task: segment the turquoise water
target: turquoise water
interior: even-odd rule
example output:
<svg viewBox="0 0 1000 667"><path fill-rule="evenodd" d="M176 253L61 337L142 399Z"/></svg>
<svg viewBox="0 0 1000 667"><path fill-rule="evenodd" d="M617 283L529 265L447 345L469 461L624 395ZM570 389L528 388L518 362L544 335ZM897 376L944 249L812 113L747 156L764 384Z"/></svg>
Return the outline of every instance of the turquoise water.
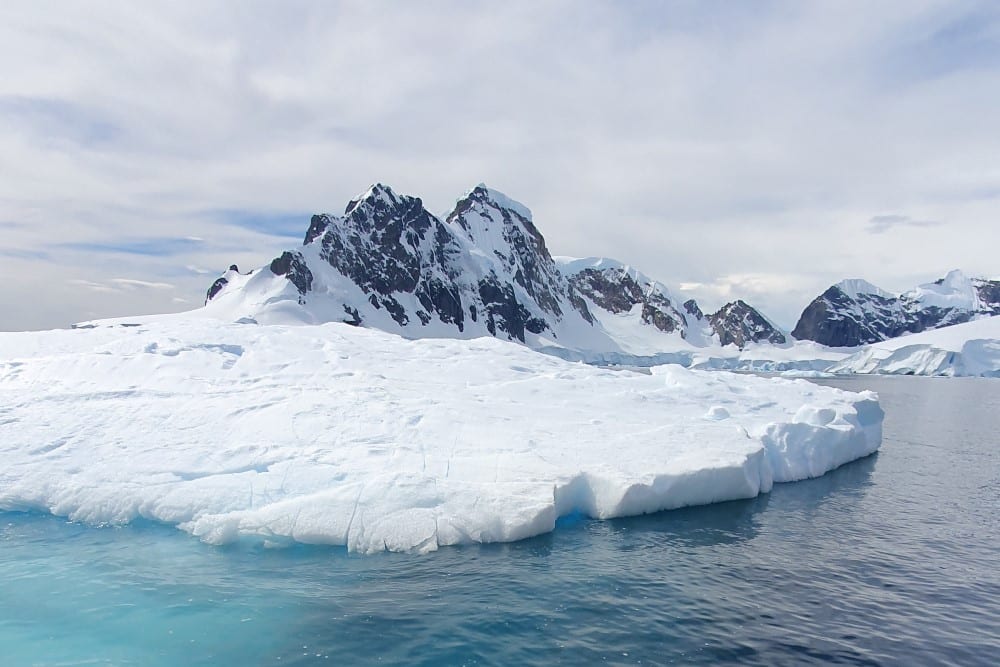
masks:
<svg viewBox="0 0 1000 667"><path fill-rule="evenodd" d="M853 378L824 382L850 388L873 388L880 392L886 417L883 451L816 480L784 485L757 499L612 521L564 520L553 534L513 544L450 548L425 556L400 555L350 556L341 549L303 547L271 550L253 546L209 547L170 527L142 524L119 528L92 528L41 515L0 513L0 665L301 665L324 664L490 665L669 664L995 664L1000 649L1000 381L911 378Z"/></svg>

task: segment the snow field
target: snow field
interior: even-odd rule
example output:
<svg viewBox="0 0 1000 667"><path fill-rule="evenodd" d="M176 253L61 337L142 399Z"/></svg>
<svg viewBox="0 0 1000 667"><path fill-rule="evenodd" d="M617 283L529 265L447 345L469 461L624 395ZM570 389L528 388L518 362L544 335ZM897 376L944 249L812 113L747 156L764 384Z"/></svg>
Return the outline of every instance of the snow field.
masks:
<svg viewBox="0 0 1000 667"><path fill-rule="evenodd" d="M571 363L493 338L408 340L383 332L335 323L311 327L220 323L204 318L167 318L132 327L113 325L80 330L0 335L0 509L45 511L92 524L119 524L142 518L170 523L214 545L245 539L277 545L292 542L344 545L351 551L428 551L451 544L516 540L553 530L557 517L577 512L600 519L754 496L779 483L816 476L879 448L882 412L873 393L854 394L797 380L769 379L659 365L648 375Z"/></svg>

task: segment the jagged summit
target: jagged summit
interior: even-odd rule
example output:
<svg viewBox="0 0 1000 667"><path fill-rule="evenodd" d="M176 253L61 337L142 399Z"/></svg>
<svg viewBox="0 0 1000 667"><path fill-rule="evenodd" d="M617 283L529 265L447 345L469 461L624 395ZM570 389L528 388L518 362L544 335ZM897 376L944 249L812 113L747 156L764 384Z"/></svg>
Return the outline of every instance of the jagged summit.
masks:
<svg viewBox="0 0 1000 667"><path fill-rule="evenodd" d="M355 198L349 201L345 209L344 215L350 215L358 206L365 205L373 208L377 208L381 205L390 206L394 206L398 203L399 198L390 187L381 183L375 183L362 193Z"/></svg>
<svg viewBox="0 0 1000 667"><path fill-rule="evenodd" d="M651 279L633 267L610 258L594 257L582 259L558 257L556 261L573 286L593 304L597 306L593 311L627 317L637 315L642 324L651 326L664 333L678 333L684 339L698 346L713 344L734 345L742 349L750 344L764 342L779 345L786 343L786 337L777 326L750 305L741 300L725 304L715 313L706 316L693 298L681 303L664 284Z"/></svg>
<svg viewBox="0 0 1000 667"><path fill-rule="evenodd" d="M720 337L720 341L723 345L734 344L742 349L746 345L756 342L765 342L773 344L786 344L786 337L771 321L743 300L738 300L725 305L716 312L708 317L714 329Z"/></svg>
<svg viewBox="0 0 1000 667"><path fill-rule="evenodd" d="M666 287L624 264L605 258L574 260L552 257L528 207L481 183L465 193L442 220L428 211L420 198L400 194L378 182L349 202L342 215L320 214L312 216L301 248L284 252L263 271L245 275L231 270L213 284L205 301L213 312L263 321L329 322L338 321L396 332L408 337L500 337L543 349L563 349L623 355L650 355L673 347L784 341L783 335L749 305L739 305L740 317L705 317L692 301L682 306Z"/></svg>
<svg viewBox="0 0 1000 667"><path fill-rule="evenodd" d="M455 210L459 209L463 201L472 200L491 205L500 210L508 210L515 214L521 219L530 223L532 219L532 213L528 207L497 190L490 188L485 183L479 183L456 202Z"/></svg>

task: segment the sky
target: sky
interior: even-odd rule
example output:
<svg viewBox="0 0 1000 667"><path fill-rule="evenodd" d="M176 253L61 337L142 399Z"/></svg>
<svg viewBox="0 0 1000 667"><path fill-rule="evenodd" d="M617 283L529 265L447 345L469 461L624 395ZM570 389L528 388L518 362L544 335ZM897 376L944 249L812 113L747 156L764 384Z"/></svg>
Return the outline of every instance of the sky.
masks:
<svg viewBox="0 0 1000 667"><path fill-rule="evenodd" d="M341 212L350 199L376 181L421 198L429 209L442 214L479 181L527 204L553 255L613 257L632 265L710 311L741 297L789 330L810 300L841 278L862 277L890 291L902 291L958 267L975 276L1000 276L1000 3L951 1L698 1L312 2L38 2L0 7L0 330L54 329L87 319L192 309L201 305L208 286L230 264L254 268L301 242L313 212Z"/></svg>

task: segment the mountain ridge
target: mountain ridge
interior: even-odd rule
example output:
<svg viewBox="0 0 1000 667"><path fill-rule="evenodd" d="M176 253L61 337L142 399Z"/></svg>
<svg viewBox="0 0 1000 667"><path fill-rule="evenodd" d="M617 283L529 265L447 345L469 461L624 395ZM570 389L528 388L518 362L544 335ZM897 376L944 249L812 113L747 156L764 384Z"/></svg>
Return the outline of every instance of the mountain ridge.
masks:
<svg viewBox="0 0 1000 667"><path fill-rule="evenodd" d="M958 270L897 295L861 278L842 279L814 299L805 309L790 334L741 298L725 304L715 312L705 314L694 299L683 300L671 289L624 262L605 257L572 258L552 255L528 207L481 183L459 198L450 212L440 217L428 212L420 198L398 193L378 182L348 202L342 215L326 213L311 216L301 247L284 251L261 271L242 274L234 265L211 284L206 296L206 309L229 310L232 317L310 323L337 321L394 332L410 338L494 336L574 358L649 358L680 349L690 352L713 346L787 345L806 340L835 348L856 347L1000 313L1000 280L970 279Z"/></svg>
<svg viewBox="0 0 1000 667"><path fill-rule="evenodd" d="M897 295L859 279L845 280L831 286L806 307L791 334L799 340L810 340L833 347L852 347L879 342L905 335L967 322L978 317L1000 315L1000 281L968 277L956 268L938 280L920 285Z"/></svg>
<svg viewBox="0 0 1000 667"><path fill-rule="evenodd" d="M733 344L739 347L763 341L784 345L788 337L758 311L744 301L732 302L707 317L692 299L683 303L663 285L620 262L606 258L579 260L552 257L528 207L481 183L465 193L443 219L430 213L419 198L395 193L390 187L377 182L347 204L343 215L313 214L301 247L285 251L262 271L242 275L234 266L213 283L206 296L206 308L228 307L243 317L287 317L304 322L339 321L393 331L408 337L470 337L488 334L538 348L557 346L579 351L622 353L656 353L658 336L696 346ZM267 274L287 281L268 284Z"/></svg>

